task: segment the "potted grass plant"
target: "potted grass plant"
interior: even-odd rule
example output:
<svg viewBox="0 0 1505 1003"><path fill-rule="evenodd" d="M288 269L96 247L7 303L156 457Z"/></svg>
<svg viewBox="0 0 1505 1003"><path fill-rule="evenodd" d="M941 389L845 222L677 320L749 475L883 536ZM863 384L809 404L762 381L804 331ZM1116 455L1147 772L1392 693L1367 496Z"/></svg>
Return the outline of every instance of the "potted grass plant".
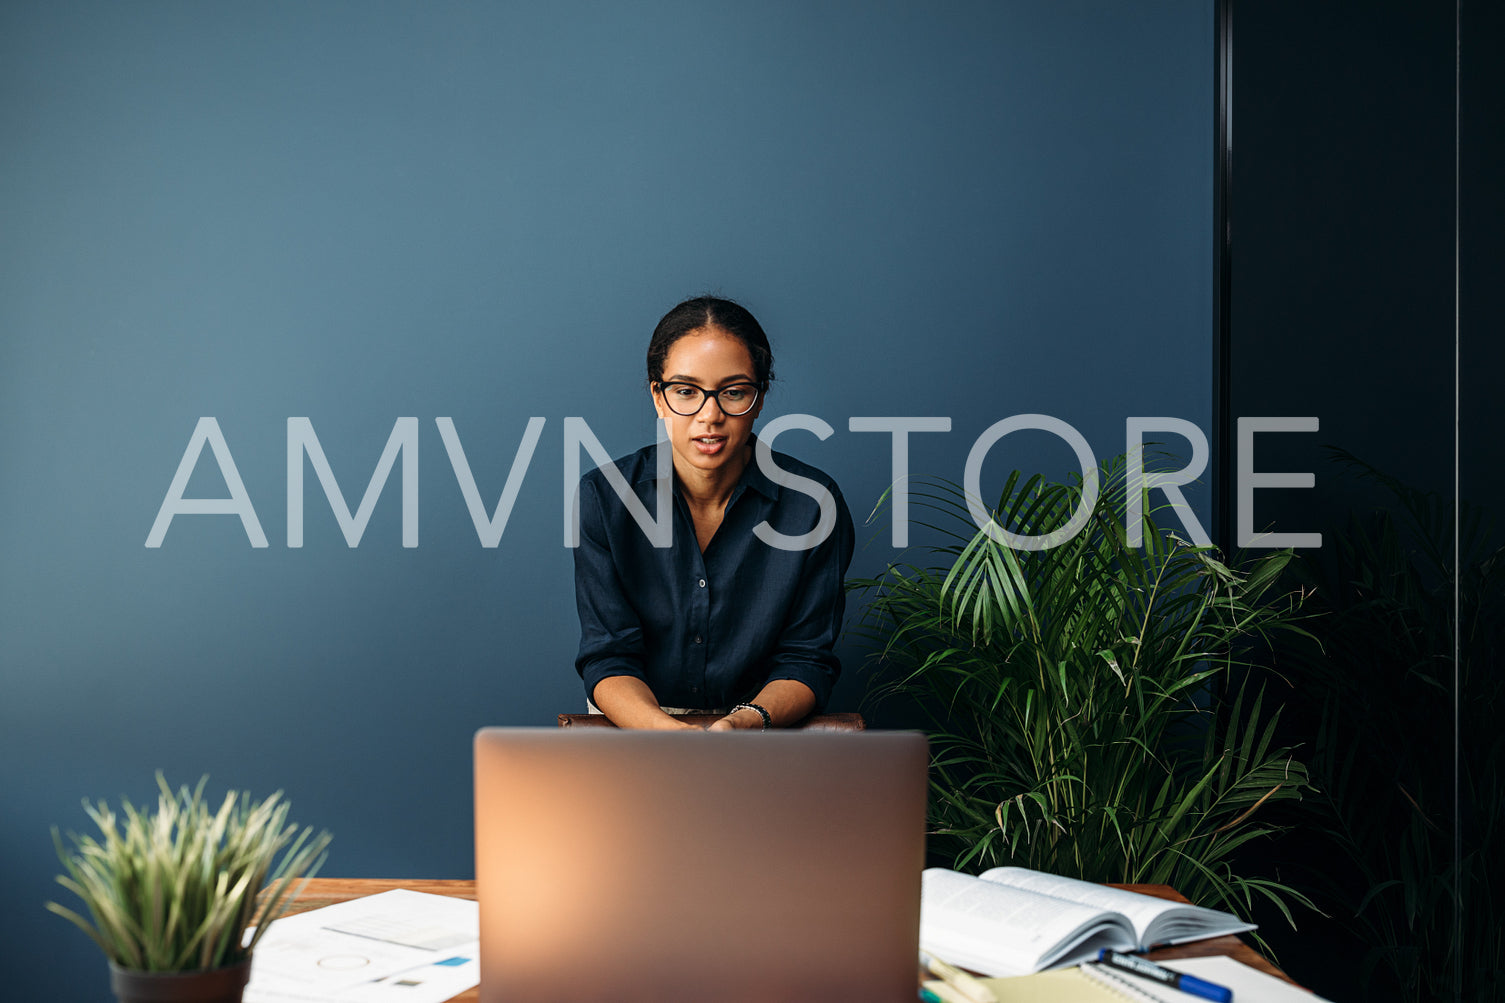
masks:
<svg viewBox="0 0 1505 1003"><path fill-rule="evenodd" d="M155 813L123 800L118 814L103 801L83 806L100 831L99 837L69 833L67 843L54 827L54 843L66 872L57 881L81 899L89 917L51 901L45 907L75 924L93 939L109 959L112 990L121 1002L176 1001L183 1003L237 1003L249 978L253 946L288 900L292 884L317 872L331 837L287 822L288 804L279 792L256 802L245 792L229 792L216 809L203 797L207 776L191 790L185 786L175 792L158 773L159 798Z"/></svg>
<svg viewBox="0 0 1505 1003"><path fill-rule="evenodd" d="M1239 869L1241 847L1276 834L1268 807L1311 792L1304 765L1274 738L1279 709L1244 674L1269 634L1301 630L1300 594L1281 594L1276 584L1290 551L1271 552L1246 562L1224 562L1212 548L1189 544L1146 519L1142 543L1131 545L1125 522L1130 489L1121 458L1098 471L1096 498L1082 486L1011 476L991 518L1014 535L1050 539L1044 548L1012 550L1003 534L979 530L963 490L946 482L917 485L910 496L938 541L931 561L891 566L879 577L849 583L867 599L859 630L873 652L877 699L900 697L908 715L925 718L931 741L930 851L958 871L1010 863L1091 881L1171 884L1194 902L1249 916L1256 902L1287 912L1290 902L1309 904L1299 890ZM1079 531L1065 538L1060 531L1084 505L1091 511Z"/></svg>

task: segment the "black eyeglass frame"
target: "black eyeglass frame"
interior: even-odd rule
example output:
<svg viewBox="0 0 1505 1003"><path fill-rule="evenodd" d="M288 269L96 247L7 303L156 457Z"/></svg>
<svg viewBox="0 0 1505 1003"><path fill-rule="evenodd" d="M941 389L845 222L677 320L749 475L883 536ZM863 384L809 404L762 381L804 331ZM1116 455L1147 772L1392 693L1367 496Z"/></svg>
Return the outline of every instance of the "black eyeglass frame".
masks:
<svg viewBox="0 0 1505 1003"><path fill-rule="evenodd" d="M687 381L659 381L655 387L670 410L677 415L685 417L693 417L701 411L709 400L715 399L720 410L728 417L739 417L747 414L754 408L761 394L762 387L758 384L750 381L733 383L716 390L709 390ZM670 402L665 388L674 386L692 387L702 395L698 406L689 413L678 410L674 403ZM720 399L720 395L728 391L751 387L752 396L745 409L733 413Z"/></svg>

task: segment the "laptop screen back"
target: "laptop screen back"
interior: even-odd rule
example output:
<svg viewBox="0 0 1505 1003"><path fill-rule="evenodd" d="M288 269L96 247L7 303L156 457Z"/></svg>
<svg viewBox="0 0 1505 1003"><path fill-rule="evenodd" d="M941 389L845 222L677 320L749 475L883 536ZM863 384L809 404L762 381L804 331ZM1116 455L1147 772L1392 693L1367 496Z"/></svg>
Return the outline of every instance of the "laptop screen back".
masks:
<svg viewBox="0 0 1505 1003"><path fill-rule="evenodd" d="M481 1002L571 1000L865 1001L915 999L920 876L923 868L927 746L917 733L720 733L490 728L479 731L475 741L476 877L481 909Z"/></svg>

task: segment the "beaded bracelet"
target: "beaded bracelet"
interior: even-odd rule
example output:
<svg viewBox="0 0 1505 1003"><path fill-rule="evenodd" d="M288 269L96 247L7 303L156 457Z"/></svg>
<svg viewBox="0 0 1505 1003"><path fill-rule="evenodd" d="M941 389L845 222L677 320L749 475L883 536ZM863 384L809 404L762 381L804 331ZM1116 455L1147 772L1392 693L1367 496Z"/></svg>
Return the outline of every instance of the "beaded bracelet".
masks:
<svg viewBox="0 0 1505 1003"><path fill-rule="evenodd" d="M734 713L743 709L749 709L758 713L762 719L762 730L769 730L772 726L772 720L768 711L760 705L753 703L739 703L733 707L730 713Z"/></svg>

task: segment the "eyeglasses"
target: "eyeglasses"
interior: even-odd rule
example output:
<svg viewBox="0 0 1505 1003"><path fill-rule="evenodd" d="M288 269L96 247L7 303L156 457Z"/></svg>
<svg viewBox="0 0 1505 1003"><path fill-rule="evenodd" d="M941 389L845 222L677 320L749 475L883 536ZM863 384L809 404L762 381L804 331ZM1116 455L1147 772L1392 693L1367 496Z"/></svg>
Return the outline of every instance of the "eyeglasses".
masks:
<svg viewBox="0 0 1505 1003"><path fill-rule="evenodd" d="M707 399L715 399L722 412L729 417L741 416L751 411L756 403L759 393L759 385L752 383L736 383L714 390L706 390L694 384L685 382L663 382L658 384L658 389L670 410L681 416L693 416L700 412Z"/></svg>

